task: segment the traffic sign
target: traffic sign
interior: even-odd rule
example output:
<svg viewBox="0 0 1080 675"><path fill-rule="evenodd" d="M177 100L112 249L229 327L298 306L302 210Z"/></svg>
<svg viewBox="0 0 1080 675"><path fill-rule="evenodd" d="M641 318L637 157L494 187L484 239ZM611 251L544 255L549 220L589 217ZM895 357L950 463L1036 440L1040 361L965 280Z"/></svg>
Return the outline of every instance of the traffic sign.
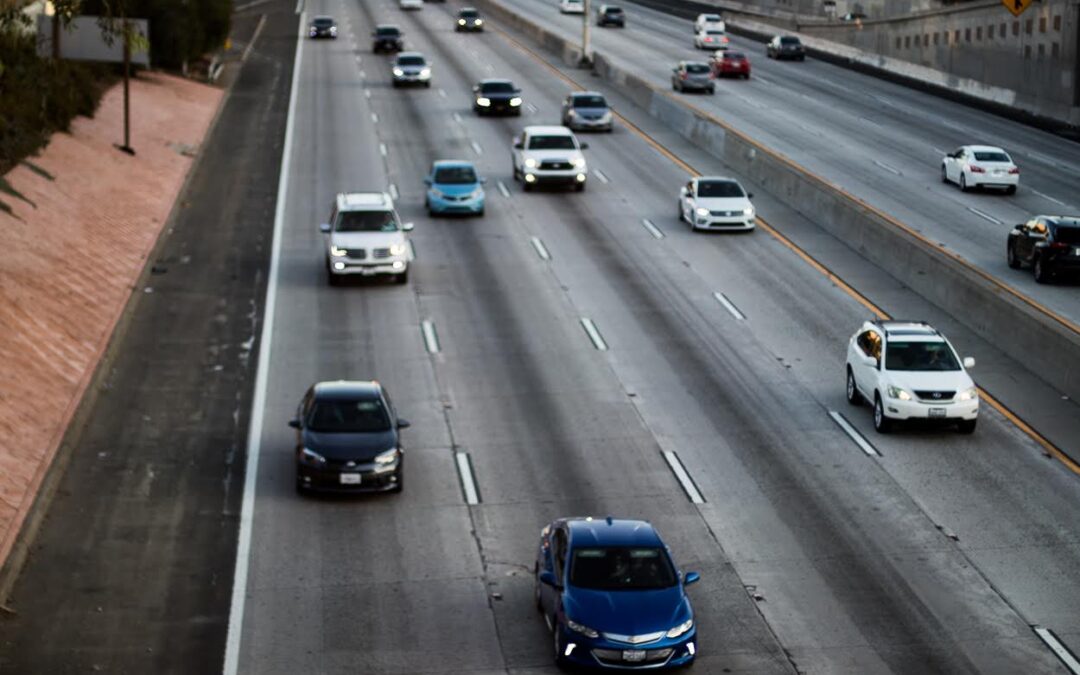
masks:
<svg viewBox="0 0 1080 675"><path fill-rule="evenodd" d="M1002 0L1002 4L1015 16L1019 16L1024 11L1033 3L1033 0Z"/></svg>

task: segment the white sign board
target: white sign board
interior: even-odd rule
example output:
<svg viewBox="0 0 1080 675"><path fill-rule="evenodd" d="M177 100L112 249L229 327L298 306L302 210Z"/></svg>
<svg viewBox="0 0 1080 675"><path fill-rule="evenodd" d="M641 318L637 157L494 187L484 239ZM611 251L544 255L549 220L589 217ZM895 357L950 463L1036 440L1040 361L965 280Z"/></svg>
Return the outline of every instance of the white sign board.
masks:
<svg viewBox="0 0 1080 675"><path fill-rule="evenodd" d="M61 26L60 33L61 59L107 62L123 62L123 45L119 35L114 35L111 46L106 40L98 17L88 16L77 16L66 26ZM52 55L53 22L51 17L42 14L38 16L37 31L37 52L39 56L46 58ZM127 19L135 33L143 38L137 42L144 46L149 44L149 28L147 19ZM140 49L134 45L131 54L131 63L150 67L150 58L148 48Z"/></svg>

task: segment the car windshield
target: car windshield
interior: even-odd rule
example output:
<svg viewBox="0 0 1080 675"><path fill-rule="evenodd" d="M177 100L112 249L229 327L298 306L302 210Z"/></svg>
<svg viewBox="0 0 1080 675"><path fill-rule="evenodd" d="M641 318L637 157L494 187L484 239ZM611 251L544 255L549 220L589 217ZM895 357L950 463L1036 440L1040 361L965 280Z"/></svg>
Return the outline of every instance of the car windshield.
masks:
<svg viewBox="0 0 1080 675"><path fill-rule="evenodd" d="M346 211L339 214L335 229L336 232L393 232L399 230L397 222L392 212L388 211Z"/></svg>
<svg viewBox="0 0 1080 675"><path fill-rule="evenodd" d="M528 149L535 150L571 150L576 148L572 137L564 135L553 135L551 136L532 136L529 141Z"/></svg>
<svg viewBox="0 0 1080 675"><path fill-rule="evenodd" d="M569 577L571 585L581 588L601 590L642 590L668 588L677 584L677 576L664 550L657 547L590 547L578 548L573 551Z"/></svg>
<svg viewBox="0 0 1080 675"><path fill-rule="evenodd" d="M334 22L332 18L326 17L320 17L314 19L313 24L317 27L321 28L325 28L333 26Z"/></svg>
<svg viewBox="0 0 1080 675"><path fill-rule="evenodd" d="M795 37L782 37L779 42L783 45L800 45L800 40Z"/></svg>
<svg viewBox="0 0 1080 675"><path fill-rule="evenodd" d="M701 181L698 185L698 197L734 198L746 196L739 184L733 181Z"/></svg>
<svg viewBox="0 0 1080 675"><path fill-rule="evenodd" d="M376 34L381 37L396 37L400 35L399 29L394 27L380 27L376 29Z"/></svg>
<svg viewBox="0 0 1080 675"><path fill-rule="evenodd" d="M606 100L602 96L594 95L589 95L587 96L577 96L572 98L573 107L580 108L607 108Z"/></svg>
<svg viewBox="0 0 1080 675"><path fill-rule="evenodd" d="M960 366L948 345L942 341L889 341L887 347L885 365L886 370L895 371L953 371L960 370Z"/></svg>
<svg viewBox="0 0 1080 675"><path fill-rule="evenodd" d="M476 10L462 10L458 13L461 18L475 18L479 16L479 12Z"/></svg>
<svg viewBox="0 0 1080 675"><path fill-rule="evenodd" d="M347 433L380 432L390 430L389 419L381 401L377 399L367 399L363 400L336 400L316 401L306 420L306 428L314 432Z"/></svg>
<svg viewBox="0 0 1080 675"><path fill-rule="evenodd" d="M619 7L608 7L603 10L607 14L620 14L623 10Z"/></svg>
<svg viewBox="0 0 1080 675"><path fill-rule="evenodd" d="M480 91L485 94L490 94L515 93L515 86L510 82L488 82L480 84Z"/></svg>
<svg viewBox="0 0 1080 675"><path fill-rule="evenodd" d="M1080 227L1067 227L1059 225L1055 228L1054 235L1054 240L1061 243L1077 245L1075 244L1080 244Z"/></svg>
<svg viewBox="0 0 1080 675"><path fill-rule="evenodd" d="M1003 152L997 151L975 151L974 156L977 161L994 162L1001 162L1008 163L1012 161L1009 156Z"/></svg>
<svg viewBox="0 0 1080 675"><path fill-rule="evenodd" d="M700 18L701 21L706 22L717 22L721 20L721 16L713 14L709 14L707 15L702 15Z"/></svg>
<svg viewBox="0 0 1080 675"><path fill-rule="evenodd" d="M477 177L473 167L460 166L462 167L451 167L441 168L436 171L434 177L434 182L438 184L449 184L453 185L468 184L473 184L477 182Z"/></svg>
<svg viewBox="0 0 1080 675"><path fill-rule="evenodd" d="M398 65L411 66L422 66L426 64L424 57L420 56L402 56L397 59Z"/></svg>
<svg viewBox="0 0 1080 675"><path fill-rule="evenodd" d="M704 64L687 64L685 67L686 72L693 74L703 74L711 72L711 70L708 65Z"/></svg>

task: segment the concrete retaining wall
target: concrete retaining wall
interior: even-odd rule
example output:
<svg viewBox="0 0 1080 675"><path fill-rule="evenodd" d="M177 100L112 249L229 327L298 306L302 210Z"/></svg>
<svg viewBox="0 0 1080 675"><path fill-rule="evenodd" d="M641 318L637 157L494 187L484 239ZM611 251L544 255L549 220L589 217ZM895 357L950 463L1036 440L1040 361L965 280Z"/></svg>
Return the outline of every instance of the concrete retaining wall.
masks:
<svg viewBox="0 0 1080 675"><path fill-rule="evenodd" d="M951 314L989 342L1027 366L1055 388L1073 398L1080 398L1080 334L1020 297L996 280L946 251L890 217L675 96L657 88L597 52L593 54L595 72L612 83L648 113L796 209L902 283ZM479 0L475 3L502 22L535 37L568 64L577 64L578 49L493 0Z"/></svg>

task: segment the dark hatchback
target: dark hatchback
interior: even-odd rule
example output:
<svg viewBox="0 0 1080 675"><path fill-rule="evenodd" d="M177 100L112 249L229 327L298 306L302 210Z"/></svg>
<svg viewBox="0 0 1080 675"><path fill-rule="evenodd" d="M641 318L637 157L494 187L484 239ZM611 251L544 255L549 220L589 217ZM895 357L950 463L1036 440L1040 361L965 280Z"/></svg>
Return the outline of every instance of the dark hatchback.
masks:
<svg viewBox="0 0 1080 675"><path fill-rule="evenodd" d="M473 110L480 115L495 113L521 116L522 101L521 92L512 81L503 79L484 79L473 87Z"/></svg>
<svg viewBox="0 0 1080 675"><path fill-rule="evenodd" d="M1080 216L1038 216L1025 223L1016 225L1008 235L1007 248L1007 261L1010 267L1019 268L1026 265L1032 268L1036 282L1045 284L1060 275L1080 273Z"/></svg>
<svg viewBox="0 0 1080 675"><path fill-rule="evenodd" d="M799 38L794 36L782 36L778 35L771 39L767 46L767 56L770 58L780 59L805 60L805 49Z"/></svg>
<svg viewBox="0 0 1080 675"><path fill-rule="evenodd" d="M403 450L400 439L400 430L409 426L409 422L398 417L387 393L377 381L335 381L315 383L305 394L299 405L296 418L288 424L297 430L296 443L296 487L298 492L400 492L403 488Z"/></svg>
<svg viewBox="0 0 1080 675"><path fill-rule="evenodd" d="M373 52L377 53L384 52L397 52L404 49L404 45L403 34L397 26L389 25L378 25L372 33L373 43Z"/></svg>
<svg viewBox="0 0 1080 675"><path fill-rule="evenodd" d="M602 27L607 26L625 27L625 15L621 7L610 5L601 5L597 12L597 25Z"/></svg>

